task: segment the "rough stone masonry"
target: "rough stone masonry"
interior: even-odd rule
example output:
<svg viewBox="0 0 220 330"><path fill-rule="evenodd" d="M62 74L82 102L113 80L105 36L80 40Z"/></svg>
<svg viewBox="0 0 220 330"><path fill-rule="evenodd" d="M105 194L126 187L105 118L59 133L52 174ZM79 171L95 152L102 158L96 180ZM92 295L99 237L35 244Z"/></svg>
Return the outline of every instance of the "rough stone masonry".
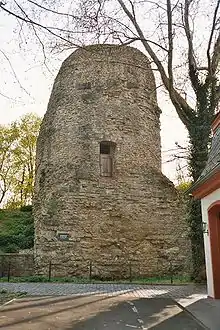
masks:
<svg viewBox="0 0 220 330"><path fill-rule="evenodd" d="M55 80L47 110L42 123L37 145L35 195L34 204L35 232L35 253L36 273L47 274L49 262L52 262L52 276L88 276L89 266L93 276L104 278L121 278L128 277L132 267L132 276L156 276L169 274L170 260L179 272L186 272L185 266L189 257L189 244L186 225L183 215L183 209L174 186L161 172L160 111L157 104L155 80L147 57L137 49L130 47L110 45L94 45L76 50L63 63Z"/></svg>

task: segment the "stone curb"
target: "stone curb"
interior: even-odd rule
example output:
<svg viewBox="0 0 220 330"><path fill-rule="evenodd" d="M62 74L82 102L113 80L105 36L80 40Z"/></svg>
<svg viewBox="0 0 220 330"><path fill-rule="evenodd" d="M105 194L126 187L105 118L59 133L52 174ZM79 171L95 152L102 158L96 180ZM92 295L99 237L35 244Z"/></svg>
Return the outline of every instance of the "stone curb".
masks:
<svg viewBox="0 0 220 330"><path fill-rule="evenodd" d="M0 308L9 304L16 300L16 298L14 298L10 300L1 305L0 304Z"/></svg>
<svg viewBox="0 0 220 330"><path fill-rule="evenodd" d="M210 328L209 328L199 319L191 312L186 308L188 307L185 307L175 300L173 299L177 306L180 308L189 315L201 326L205 329L208 330L210 330Z"/></svg>

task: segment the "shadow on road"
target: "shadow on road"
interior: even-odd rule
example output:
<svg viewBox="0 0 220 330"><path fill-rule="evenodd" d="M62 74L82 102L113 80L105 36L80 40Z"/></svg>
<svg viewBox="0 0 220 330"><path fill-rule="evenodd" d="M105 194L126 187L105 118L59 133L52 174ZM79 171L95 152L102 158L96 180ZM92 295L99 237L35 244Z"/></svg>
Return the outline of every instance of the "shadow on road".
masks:
<svg viewBox="0 0 220 330"><path fill-rule="evenodd" d="M72 329L77 330L117 330L140 329L171 330L200 330L205 328L200 325L186 312L181 309L172 298L167 298L150 298L151 299L133 297L128 293L126 294L122 293L111 296L93 294L80 296L24 298L16 301L10 305L4 306L1 310L0 325L0 329L11 330L46 330L51 329L68 330Z"/></svg>
<svg viewBox="0 0 220 330"><path fill-rule="evenodd" d="M101 330L105 329L110 330L146 329L165 330L201 330L205 328L198 323L188 313L177 306L174 300L167 298L158 298L148 299L142 298L133 300L134 301L121 302L116 306L109 308L109 310L100 312L91 318L80 321L82 322L76 321L70 326L65 328L65 330L89 330L93 329L97 330Z"/></svg>

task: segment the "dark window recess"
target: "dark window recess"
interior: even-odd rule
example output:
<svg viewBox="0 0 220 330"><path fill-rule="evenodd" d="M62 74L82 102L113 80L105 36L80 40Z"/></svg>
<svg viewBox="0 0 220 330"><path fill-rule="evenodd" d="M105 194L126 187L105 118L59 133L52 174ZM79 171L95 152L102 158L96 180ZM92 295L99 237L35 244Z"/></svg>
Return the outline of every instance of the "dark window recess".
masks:
<svg viewBox="0 0 220 330"><path fill-rule="evenodd" d="M91 89L91 82L86 82L84 83L77 83L76 86L77 89L82 90Z"/></svg>
<svg viewBox="0 0 220 330"><path fill-rule="evenodd" d="M115 143L108 141L104 141L100 143L100 175L106 177L112 177L113 173L114 160L115 144Z"/></svg>
<svg viewBox="0 0 220 330"><path fill-rule="evenodd" d="M110 144L105 143L101 143L100 146L100 154L110 154L111 152L111 148Z"/></svg>
<svg viewBox="0 0 220 330"><path fill-rule="evenodd" d="M68 241L70 237L71 236L67 233L58 233L57 236L58 240L63 241Z"/></svg>

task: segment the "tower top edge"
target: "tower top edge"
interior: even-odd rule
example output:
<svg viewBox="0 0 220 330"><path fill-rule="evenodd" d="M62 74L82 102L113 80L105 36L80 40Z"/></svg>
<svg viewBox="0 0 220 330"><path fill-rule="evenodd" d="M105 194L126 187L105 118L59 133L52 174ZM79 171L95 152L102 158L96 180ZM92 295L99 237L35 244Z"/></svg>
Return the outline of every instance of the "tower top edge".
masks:
<svg viewBox="0 0 220 330"><path fill-rule="evenodd" d="M67 59L63 62L77 58L79 58L82 56L88 57L92 56L91 57L99 55L104 56L114 56L116 55L120 57L121 56L127 56L132 55L132 57L136 58L145 62L146 62L149 66L150 62L147 56L140 50L138 48L127 45L104 44L103 44L91 44L93 45L89 45L81 47L72 52Z"/></svg>

